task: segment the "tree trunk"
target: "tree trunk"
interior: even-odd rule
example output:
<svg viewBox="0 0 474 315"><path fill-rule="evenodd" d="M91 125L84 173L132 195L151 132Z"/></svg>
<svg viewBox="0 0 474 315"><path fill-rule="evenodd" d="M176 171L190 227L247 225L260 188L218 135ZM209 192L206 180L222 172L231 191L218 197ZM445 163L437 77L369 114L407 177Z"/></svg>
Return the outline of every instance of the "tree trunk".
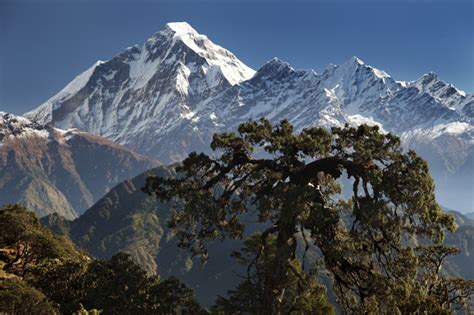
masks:
<svg viewBox="0 0 474 315"><path fill-rule="evenodd" d="M294 256L296 248L296 241L294 237L296 230L294 223L287 223L285 224L282 222L279 229L276 242L276 254L273 266L269 271L265 288L264 313L270 315L280 315L283 311L283 306L285 299L285 288L288 280L289 266L290 261Z"/></svg>

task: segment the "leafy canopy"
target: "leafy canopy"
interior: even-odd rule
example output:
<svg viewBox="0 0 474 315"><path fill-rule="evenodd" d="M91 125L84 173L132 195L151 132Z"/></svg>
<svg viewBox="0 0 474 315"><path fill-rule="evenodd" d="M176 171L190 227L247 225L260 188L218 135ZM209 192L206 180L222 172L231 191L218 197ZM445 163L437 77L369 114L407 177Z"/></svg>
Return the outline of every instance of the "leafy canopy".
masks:
<svg viewBox="0 0 474 315"><path fill-rule="evenodd" d="M404 152L397 136L380 133L377 126L333 128L329 131L318 127L304 129L299 133L295 133L292 125L285 120L274 126L266 119L241 124L237 133L214 134L211 148L218 153L214 156L192 152L177 169L178 178L149 177L143 190L175 205L168 225L174 229L179 239L179 245L188 248L205 261L208 257L206 246L207 240L223 240L227 238L242 238L248 218L255 218L265 227L261 234L261 252L269 237L275 238L276 253L268 267L271 275L265 284L264 313L281 313L288 295L284 284L288 282L292 261L296 258L297 236L302 237L305 248L315 247L321 253L325 267L334 278L334 289L343 308L351 312L404 313L418 311L429 294L423 287L421 280L423 270L416 243L421 238L428 244L441 243L445 231L454 231L454 219L441 210L434 198L434 185L426 163L412 151ZM351 187L351 197L344 199L341 194L340 179L344 176ZM299 278L305 279L307 271L303 269ZM447 307L438 301L436 307Z"/></svg>

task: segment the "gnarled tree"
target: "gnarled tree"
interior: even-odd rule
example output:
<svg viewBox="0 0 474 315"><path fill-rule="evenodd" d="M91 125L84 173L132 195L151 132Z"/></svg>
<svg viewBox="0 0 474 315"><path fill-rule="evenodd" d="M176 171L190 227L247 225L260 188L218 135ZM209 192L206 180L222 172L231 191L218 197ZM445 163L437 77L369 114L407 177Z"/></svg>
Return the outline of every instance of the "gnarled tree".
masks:
<svg viewBox="0 0 474 315"><path fill-rule="evenodd" d="M177 178L149 177L143 190L175 205L168 225L176 231L180 246L189 248L193 253L207 259L206 240L219 240L244 237L245 219L254 213L265 228L261 234L262 251L268 237L275 238L276 254L269 267L272 273L265 283L264 302L264 314L281 314L286 296L285 288L291 268L291 263L297 255L297 239L301 238L306 249L314 246L321 252L326 269L330 271L334 280L334 288L340 304L347 312L406 313L419 311L429 293L421 285L422 261L415 249L417 240L437 244L442 241L444 230L454 230L453 218L441 210L435 200L433 182L426 163L412 151L404 152L397 137L391 134L382 134L376 126L333 128L329 131L322 128L307 128L297 134L286 119L274 126L266 119L251 121L241 124L237 133L215 134L210 147L217 153L215 157L204 154L191 153L176 170ZM349 178L351 196L344 199L339 181L342 176Z"/></svg>

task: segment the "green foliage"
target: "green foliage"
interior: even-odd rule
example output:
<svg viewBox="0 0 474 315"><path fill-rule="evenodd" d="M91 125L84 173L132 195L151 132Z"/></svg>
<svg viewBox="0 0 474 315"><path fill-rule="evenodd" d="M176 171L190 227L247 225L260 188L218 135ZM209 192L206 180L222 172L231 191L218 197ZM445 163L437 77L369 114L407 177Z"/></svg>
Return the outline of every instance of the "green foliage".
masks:
<svg viewBox="0 0 474 315"><path fill-rule="evenodd" d="M0 314L8 314L17 315L30 314L47 315L58 314L58 312L53 305L41 292L34 288L29 286L21 279L14 277L7 277L9 278L0 277Z"/></svg>
<svg viewBox="0 0 474 315"><path fill-rule="evenodd" d="M194 297L194 292L177 279L173 278L160 282L159 276L149 276L128 254L120 253L105 261L89 259L74 247L67 238L54 235L40 224L34 214L20 206L12 205L0 209L0 226L5 233L0 234L0 251L3 270L0 270L0 311L9 314L155 314L176 314L181 311L198 313L202 311Z"/></svg>
<svg viewBox="0 0 474 315"><path fill-rule="evenodd" d="M86 310L82 304L80 304L80 309L73 314L76 315L98 315L102 313L102 312L95 309L91 310Z"/></svg>
<svg viewBox="0 0 474 315"><path fill-rule="evenodd" d="M34 284L49 296L50 300L58 304L62 313L69 314L80 311L79 307L86 309L95 309L100 310L102 314L153 314L157 313L172 314L177 314L179 310L200 310L199 304L195 301L194 292L177 279L173 278L160 282L158 276L148 276L144 270L132 260L131 255L120 253L105 261L96 260L86 265L75 263L64 264L48 270L38 278Z"/></svg>
<svg viewBox="0 0 474 315"><path fill-rule="evenodd" d="M178 279L174 277L171 277L151 288L151 295L155 297L160 306L159 311L163 314L177 314L181 311L191 314L197 314L203 312L195 299L193 290L187 287Z"/></svg>
<svg viewBox="0 0 474 315"><path fill-rule="evenodd" d="M34 286L46 294L49 299L55 303L63 314L71 314L78 310L85 295L88 290L83 280L84 275L87 271L88 265L87 263L73 261L70 261L43 269L34 275L36 276L29 280Z"/></svg>
<svg viewBox="0 0 474 315"><path fill-rule="evenodd" d="M2 232L0 235L0 246L3 254L0 258L4 263L3 269L8 272L24 277L35 269L42 268L60 261L75 260L84 260L85 256L66 238L54 234L46 228L41 225L35 214L18 205L7 205L0 209L0 229Z"/></svg>
<svg viewBox="0 0 474 315"><path fill-rule="evenodd" d="M205 241L244 237L245 219L254 213L257 221L269 227L261 233L261 249L271 236L276 242L276 256L266 264L269 271L265 284L263 313L281 314L288 298L286 289L296 252L298 234L304 238L305 248L315 247L321 252L325 267L332 276L337 297L344 310L351 313L397 313L438 312L447 310L451 306L434 298L435 302L425 306L424 302L432 299L432 292L424 290L425 267L416 246L416 239L424 239L427 245L440 245L445 233L455 231L454 218L441 210L434 198L434 186L426 163L412 151L405 152L401 149L399 139L391 134L382 134L376 126L333 128L329 131L321 128L307 128L297 135L288 121L284 120L274 127L268 120L252 121L240 125L238 133L215 134L210 148L219 152L216 158L203 154L191 153L176 170L179 176L175 178L149 177L144 190L164 201L175 203L168 225L176 232L181 247L188 248L206 262L208 255ZM348 200L340 198L341 187L337 180L346 174L352 185L352 195Z"/></svg>
<svg viewBox="0 0 474 315"><path fill-rule="evenodd" d="M82 301L86 308L96 308L104 310L104 314L124 314L143 313L148 310L147 295L148 286L159 283L159 278L155 277L148 277L145 271L134 262L129 255L123 254L117 254L107 261L95 261L91 263L87 272L82 279L86 293Z"/></svg>

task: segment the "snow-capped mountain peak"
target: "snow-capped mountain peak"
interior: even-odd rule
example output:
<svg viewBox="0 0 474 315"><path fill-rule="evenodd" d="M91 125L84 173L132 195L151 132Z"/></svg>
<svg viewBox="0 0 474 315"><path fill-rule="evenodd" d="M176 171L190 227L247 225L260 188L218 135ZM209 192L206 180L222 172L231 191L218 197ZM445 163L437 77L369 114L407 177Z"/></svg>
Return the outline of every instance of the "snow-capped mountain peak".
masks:
<svg viewBox="0 0 474 315"><path fill-rule="evenodd" d="M435 81L433 80L438 80L438 76L435 72L431 71L429 71L429 72L423 75L418 79L414 82L420 82L420 83L424 81L425 83Z"/></svg>
<svg viewBox="0 0 474 315"><path fill-rule="evenodd" d="M154 59L153 54L162 49L166 39L171 42L169 46L178 46L171 49L172 57L180 58L175 53L184 52L185 55L190 53L189 50L200 57L205 59L204 71L220 72L231 85L234 85L248 79L254 75L255 71L244 64L233 54L224 48L214 43L205 35L199 34L192 26L185 22L172 22L166 24L165 27L148 40L146 44L147 48L151 53L150 59ZM195 63L192 56L183 56L188 60L182 60L186 66L188 62ZM183 51L181 46L183 44L188 48Z"/></svg>
<svg viewBox="0 0 474 315"><path fill-rule="evenodd" d="M359 58L355 56L354 56L339 66L335 66L337 67L335 68L340 70L338 71L342 73L353 74L358 71L364 71L368 73L366 74L374 75L379 78L381 79L390 78L390 77L385 71L378 69L366 64L364 61Z"/></svg>
<svg viewBox="0 0 474 315"><path fill-rule="evenodd" d="M281 60L275 57L267 62L261 67L257 71L253 79L258 80L274 78L278 76L280 78L295 72L295 71L288 63Z"/></svg>
<svg viewBox="0 0 474 315"><path fill-rule="evenodd" d="M165 28L167 28L173 31L177 36L181 36L184 34L193 34L197 35L198 33L189 23L185 22L170 22L165 25Z"/></svg>
<svg viewBox="0 0 474 315"><path fill-rule="evenodd" d="M345 63L352 64L364 65L365 63L364 61L356 56L353 56Z"/></svg>
<svg viewBox="0 0 474 315"><path fill-rule="evenodd" d="M383 100L392 97L400 87L390 76L383 71L365 64L360 58L354 56L345 62L339 65L330 65L323 73L320 78L321 86L328 91L331 91L332 99L337 99L346 112L351 115L360 114L371 116L376 116L375 111L381 110L380 105Z"/></svg>
<svg viewBox="0 0 474 315"><path fill-rule="evenodd" d="M200 34L185 22L169 23L151 37L141 46L136 45L129 47L106 62L98 62L78 76L61 91L36 109L24 115L42 124L53 123L62 129L72 125L107 137L126 137L123 128L119 127L124 123L134 128L143 128L147 117L154 119L170 110L174 113L166 118L169 124L183 116L188 117L196 102L206 98L213 94L251 78L255 72L239 60L229 51L213 43L204 35Z"/></svg>
<svg viewBox="0 0 474 315"><path fill-rule="evenodd" d="M468 117L473 118L474 106L474 96L458 89L452 85L440 80L437 74L433 72L430 72L425 74L415 81L410 82L410 85L416 88L422 93L426 93L447 107L452 109Z"/></svg>

